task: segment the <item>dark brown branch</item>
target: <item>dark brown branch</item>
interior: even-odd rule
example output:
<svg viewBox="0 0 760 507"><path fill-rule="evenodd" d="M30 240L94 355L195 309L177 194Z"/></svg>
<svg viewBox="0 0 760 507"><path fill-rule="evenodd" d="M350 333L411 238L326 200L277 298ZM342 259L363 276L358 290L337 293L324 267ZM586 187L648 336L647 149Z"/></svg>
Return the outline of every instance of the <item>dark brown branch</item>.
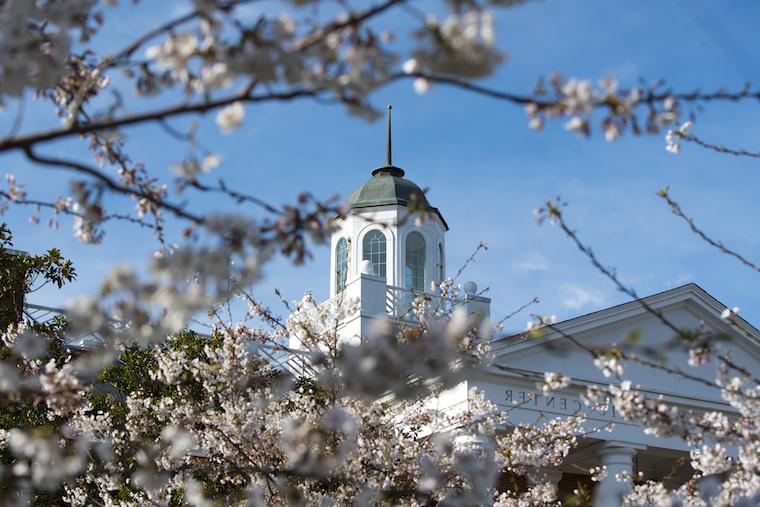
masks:
<svg viewBox="0 0 760 507"><path fill-rule="evenodd" d="M71 136L87 134L92 132L108 130L192 113L205 113L240 101L245 102L287 101L302 97L315 96L319 91L298 89L286 92L272 93L264 95L249 95L247 87L243 92L231 96L197 104L179 104L164 109L131 115L118 119L111 119L93 123L72 126L71 128L53 130L0 141L0 151L5 151L13 149L24 149L35 144Z"/></svg>
<svg viewBox="0 0 760 507"><path fill-rule="evenodd" d="M15 198L4 191L0 191L0 196L6 199L11 203L15 205L32 206L49 209L71 216L82 217L83 215L72 210L68 207L61 207L52 202L21 198L23 199ZM132 223L146 228L157 229L157 225L123 214L114 213L105 215L102 220L104 222L111 220L120 220Z"/></svg>
<svg viewBox="0 0 760 507"><path fill-rule="evenodd" d="M187 219L195 223L203 223L204 220L200 217L186 211L179 206L163 200L152 194L139 190L123 186L93 167L74 161L64 159L41 156L34 152L33 148L30 146L24 149L25 154L29 160L44 165L60 168L66 168L90 176L104 185L109 189L119 194L144 198L156 206L169 211L179 218Z"/></svg>
<svg viewBox="0 0 760 507"><path fill-rule="evenodd" d="M692 232L709 244L723 253L733 257L740 261L744 265L756 271L760 272L760 267L756 264L748 260L743 256L734 250L730 249L724 245L722 241L713 239L709 236L701 229L696 226L692 217L687 216L677 202L671 199L666 188L658 192L658 195L665 200L670 207L672 212L687 223Z"/></svg>
<svg viewBox="0 0 760 507"><path fill-rule="evenodd" d="M535 104L541 108L550 107L556 103L553 101L541 99L532 95L523 95L502 91L476 84L470 81L450 76L437 75L423 72L415 73L396 73L389 77L385 82L391 82L402 79L417 78L422 78L434 83L446 85L479 94L488 97L514 103L520 105Z"/></svg>
<svg viewBox="0 0 760 507"><path fill-rule="evenodd" d="M358 15L353 15L343 21L338 21L328 24L322 29L305 37L295 45L295 51L301 52L318 43L330 34L352 25L357 25L384 12L397 4L401 4L406 2L406 0L386 0L386 1L371 8Z"/></svg>
<svg viewBox="0 0 760 507"><path fill-rule="evenodd" d="M74 135L109 129L166 118L182 114L195 113L204 113L239 101L256 102L271 100L291 100L298 97L319 95L320 90L297 90L260 96L251 95L253 85L246 87L242 92L233 96L192 105L182 104L162 110L128 116L118 120L108 120L101 123L77 125L68 128L39 133L6 140L0 142L0 151L29 146L37 143ZM346 20L329 24L321 30L302 39L294 48L296 52L301 52L316 44L332 33L352 25L359 24L407 0L386 0L386 1ZM194 11L149 32L106 62L109 64L117 59L129 56L146 41L176 26L192 19L201 13ZM228 2L227 9L232 7L247 0Z"/></svg>
<svg viewBox="0 0 760 507"><path fill-rule="evenodd" d="M653 315L663 324L678 336L682 336L682 331L674 324L664 317L662 313L655 309L639 296L637 292L632 288L622 283L612 268L607 267L602 264L593 252L591 248L583 243L574 231L566 223L559 207L561 203L548 202L545 208L547 215L550 219L555 221L560 228L573 242L581 253L585 255L594 267L614 284L616 288L638 302L646 311Z"/></svg>
<svg viewBox="0 0 760 507"><path fill-rule="evenodd" d="M404 78L423 78L434 83L443 84L493 98L510 102L521 105L534 104L540 109L558 105L558 101L542 99L541 96L510 93L477 84L467 80L450 76L438 75L422 72L415 73L396 73L389 77L388 81L393 81ZM736 92L729 92L722 90L706 93L698 91L684 93L662 92L658 93L650 92L644 94L634 105L638 106L650 106L664 101L670 98L680 101L693 103L723 101L736 102L748 99L760 100L760 90L754 91L746 87ZM607 107L614 106L606 99L596 102L595 107Z"/></svg>
<svg viewBox="0 0 760 507"><path fill-rule="evenodd" d="M686 141L691 142L707 149L723 154L754 158L760 158L760 152L752 152L742 149L738 149L728 148L722 145L711 143L703 140L694 135L685 133L679 133L679 139Z"/></svg>
<svg viewBox="0 0 760 507"><path fill-rule="evenodd" d="M280 215L282 212L272 205L254 196L233 190L226 186L223 180L220 179L218 186L212 186L201 183L196 180L189 180L183 183L192 188L205 192L213 192L227 195L239 203L247 202L261 207L272 214Z"/></svg>
<svg viewBox="0 0 760 507"><path fill-rule="evenodd" d="M296 89L259 95L251 95L252 85L234 95L195 104L178 104L164 109L131 115L116 119L110 119L94 123L74 125L68 128L51 130L0 141L0 151L22 148L38 143L92 132L112 129L194 113L204 114L208 112L231 104L238 101L252 103L272 101L288 101L303 97L318 98L326 89ZM400 80L421 77L436 83L447 85L489 97L521 105L534 104L541 108L548 108L560 103L531 95L522 95L501 91L476 84L459 78L422 73L397 73L389 76L381 82L380 87L388 85ZM746 89L735 93L720 91L712 93L648 93L635 105L649 105L672 98L689 102L705 102L721 100L736 101L748 98L760 98L760 92L751 92ZM596 107L610 107L605 101L597 102ZM343 97L341 102L350 102L351 99Z"/></svg>
<svg viewBox="0 0 760 507"><path fill-rule="evenodd" d="M170 21L145 33L106 61L108 66L115 64L124 59L130 56L145 43L154 38L202 15L202 11L196 9L184 15ZM228 10L244 4L251 3L258 0L232 0L225 2L219 2L218 7L221 10Z"/></svg>
<svg viewBox="0 0 760 507"><path fill-rule="evenodd" d="M555 221L566 235L574 242L576 246L589 260L595 268L612 282L622 292L633 298L639 305L656 318L669 329L674 332L676 337L681 338L685 341L693 341L696 337L679 328L659 311L654 308L636 293L634 289L623 284L611 268L604 267L590 248L581 242L576 233L565 222L558 203L549 202L544 209L547 217ZM745 368L737 364L729 358L724 356L718 356L719 361L739 372L756 383L760 384L760 380ZM748 331L741 327L735 326L733 328L748 336Z"/></svg>
<svg viewBox="0 0 760 507"><path fill-rule="evenodd" d="M190 143L196 143L194 132L185 133L180 131L172 126L164 117L158 120L159 126L168 134L179 141Z"/></svg>

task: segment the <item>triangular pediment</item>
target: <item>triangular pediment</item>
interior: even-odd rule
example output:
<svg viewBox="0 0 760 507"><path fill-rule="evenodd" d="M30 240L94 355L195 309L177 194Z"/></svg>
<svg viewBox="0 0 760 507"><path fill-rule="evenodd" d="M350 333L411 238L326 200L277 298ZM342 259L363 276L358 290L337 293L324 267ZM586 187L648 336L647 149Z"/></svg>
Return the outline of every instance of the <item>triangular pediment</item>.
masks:
<svg viewBox="0 0 760 507"><path fill-rule="evenodd" d="M616 380L605 376L594 364L593 357L581 347L597 350L609 349L613 344L625 344L632 336L638 339L626 349L654 363L662 360L665 365L711 382L716 379L716 360L693 369L688 363L688 350L682 346L676 346L673 339L675 334L653 311L680 329L690 330L701 329L723 337L715 349L728 351L735 362L751 371L760 370L760 331L736 316L737 327L720 318L725 306L697 285L689 284L664 292L557 323L546 329L541 338L533 338L526 334L511 336L494 342L492 349L494 359L489 371L490 378L499 383L522 378L527 386L535 386L544 372L559 372L571 378L575 390L591 384L603 385ZM701 405L725 404L716 388L707 387L702 383L658 370L652 367L628 362L625 366L624 378L645 391L675 400L695 400ZM566 335L572 336L578 343L574 343Z"/></svg>
<svg viewBox="0 0 760 507"><path fill-rule="evenodd" d="M658 318L651 310L658 312L666 319L677 317L675 324L682 329L694 329L704 325L712 333L722 335L732 341L745 352L760 361L760 331L737 315L732 316L739 325L740 331L720 317L726 307L698 285L691 283L685 285L625 303L556 323L552 326L556 331L546 327L540 338L533 338L527 332L509 336L493 342L492 349L496 359L507 356L512 357L531 353L535 350L543 350L555 342L567 341L562 334L569 334L583 342L590 337L604 336L610 339L608 345L621 342L628 335L620 331L627 332L647 323L658 322ZM663 328L657 334L675 334L659 321ZM594 344L603 347L603 342Z"/></svg>

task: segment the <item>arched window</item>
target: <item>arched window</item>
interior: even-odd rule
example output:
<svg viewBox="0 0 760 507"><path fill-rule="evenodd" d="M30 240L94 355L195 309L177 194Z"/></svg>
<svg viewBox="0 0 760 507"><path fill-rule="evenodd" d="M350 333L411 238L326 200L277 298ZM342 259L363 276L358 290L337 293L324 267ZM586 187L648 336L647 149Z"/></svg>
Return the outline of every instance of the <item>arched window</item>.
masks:
<svg viewBox="0 0 760 507"><path fill-rule="evenodd" d="M342 292L346 286L348 267L348 244L346 238L341 238L336 245L336 293Z"/></svg>
<svg viewBox="0 0 760 507"><path fill-rule="evenodd" d="M442 243L439 243L438 246L438 281L440 282L444 280L445 276L445 266L444 251Z"/></svg>
<svg viewBox="0 0 760 507"><path fill-rule="evenodd" d="M386 236L379 230L375 229L367 233L364 237L362 244L363 256L363 260L369 260L372 264L375 275L386 278Z"/></svg>
<svg viewBox="0 0 760 507"><path fill-rule="evenodd" d="M405 270L406 286L413 289L425 291L425 241L421 234L417 232L411 232L406 239L406 265Z"/></svg>

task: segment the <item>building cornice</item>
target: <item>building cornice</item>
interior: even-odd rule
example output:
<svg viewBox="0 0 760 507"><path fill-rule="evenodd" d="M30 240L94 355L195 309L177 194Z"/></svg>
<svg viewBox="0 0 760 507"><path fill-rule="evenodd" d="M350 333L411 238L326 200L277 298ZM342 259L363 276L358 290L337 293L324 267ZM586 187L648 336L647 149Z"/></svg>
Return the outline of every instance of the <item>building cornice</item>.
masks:
<svg viewBox="0 0 760 507"><path fill-rule="evenodd" d="M721 318L721 314L727 307L696 284L692 283L682 286L556 323L549 327L543 329L544 335L537 339L531 337L526 333L511 335L492 342L492 351L496 357L507 354L513 354L528 349L546 345L563 337L562 332L580 339L589 333L623 327L653 316L645 306L660 312L679 307L684 308L702 320L717 332L723 332L732 337L746 351L760 358L760 331L742 318L735 315L731 316L745 332L739 332Z"/></svg>

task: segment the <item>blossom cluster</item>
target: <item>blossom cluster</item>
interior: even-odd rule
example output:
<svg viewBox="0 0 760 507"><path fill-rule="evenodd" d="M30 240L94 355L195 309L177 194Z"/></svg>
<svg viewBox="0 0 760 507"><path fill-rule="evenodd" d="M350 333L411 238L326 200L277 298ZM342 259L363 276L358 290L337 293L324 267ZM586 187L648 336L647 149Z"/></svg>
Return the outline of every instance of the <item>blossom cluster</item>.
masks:
<svg viewBox="0 0 760 507"><path fill-rule="evenodd" d="M107 221L118 216L154 229L163 247L143 271L125 265L107 274L97 293L70 306L65 334L85 338L89 347L74 354L52 329L13 323L2 335L0 378L4 427L0 428L0 483L12 501L124 506L188 504L193 505L553 505L560 501L556 487L540 474L542 468L560 466L589 431L581 414L516 425L478 390L468 390L466 403L451 410L436 410L435 401L484 367L489 359L490 323L471 319L460 307L446 312L421 296L409 305L410 322L384 321L366 335L347 339L339 333L341 324L358 312L357 301L338 300L319 307L307 296L289 319L279 319L254 299L251 289L277 254L299 264L309 258L311 245L326 243L345 207L301 193L294 205L277 206L204 178L222 164L221 156L204 148L193 127L180 132L167 120L184 113L213 111L218 130L227 135L243 127L251 103L326 96L347 106L349 113L376 119L371 94L393 80L413 78L415 91L425 94L436 81L462 84L491 75L507 55L495 45L493 6L512 6L520 1L447 2L444 17L424 16L413 32L411 49L401 52L392 45L397 33L379 30L370 20L395 4L391 1L364 11L321 9L319 3L295 1L280 13L264 11L254 24L237 19L238 1L194 0L192 16L162 25L119 53L102 55L93 47L74 54L75 42L85 43L103 21L95 0L0 1L0 105L23 96L29 89L52 101L64 125L25 145L3 139L5 149L22 149L33 162L78 172L68 194L48 203L55 226L60 213L72 214L75 237L88 244L103 241ZM653 436L680 438L688 445L693 477L675 488L656 481L637 482L626 504L736 505L740 500L757 503L760 480L760 390L754 376L701 342L688 350L690 366L721 365L715 385L736 416L717 411L692 413L625 380L627 356L619 350L589 350L607 385L588 385L582 398L587 408L614 407L618 415ZM680 122L684 101L654 85L624 89L611 77L600 82L555 76L529 96L508 99L524 104L530 126L540 131L548 118L564 118L567 131L590 136L594 112L605 111L600 125L608 141L630 132L657 132ZM170 166L177 188L127 154L121 127L155 121L189 146L189 153ZM193 192L214 192L265 211L258 219L239 212L200 214L182 203ZM88 142L96 165L41 157L34 143L80 135ZM116 72L141 98L181 92L177 106L143 113L132 111L114 86ZM22 181L9 174L1 205L27 203L40 208ZM495 492L496 477L504 470L532 478L526 491ZM543 393L580 386L562 373L547 372L538 384ZM185 221L181 245L165 244L165 215ZM134 215L109 212L108 192L129 197ZM689 121L666 135L667 150L676 154L691 125ZM534 316L526 327L535 336L556 324L551 316ZM538 210L538 220L558 221L560 200ZM209 337L187 331L205 313ZM230 309L240 299L248 305L245 317L236 322ZM445 296L455 289L451 279L435 288ZM736 325L738 309L725 310L723 319ZM605 471L599 466L589 471L595 480L604 480ZM303 17L300 9L308 6L315 14Z"/></svg>
<svg viewBox="0 0 760 507"><path fill-rule="evenodd" d="M75 0L42 2L19 0L9 0L0 5L0 105L9 97L19 98L27 88L49 88L63 78L67 71L65 63L73 44L72 35L78 32L80 41L85 41L92 35L100 21L100 15L94 12L96 0Z"/></svg>

